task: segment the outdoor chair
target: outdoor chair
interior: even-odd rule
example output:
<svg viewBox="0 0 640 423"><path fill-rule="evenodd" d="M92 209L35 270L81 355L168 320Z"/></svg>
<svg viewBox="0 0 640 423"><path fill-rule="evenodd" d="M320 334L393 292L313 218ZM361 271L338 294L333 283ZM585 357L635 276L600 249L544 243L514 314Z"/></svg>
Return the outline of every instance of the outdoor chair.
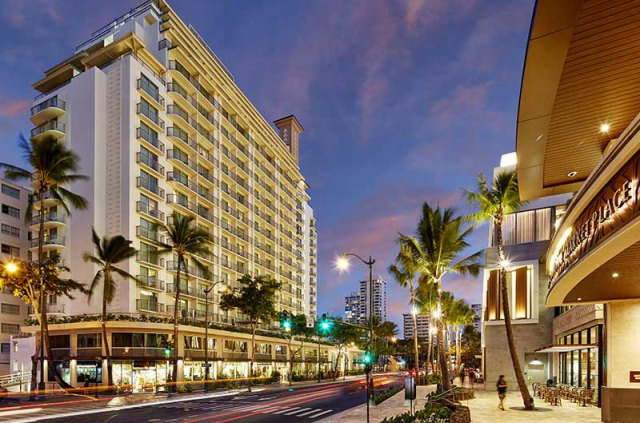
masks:
<svg viewBox="0 0 640 423"><path fill-rule="evenodd" d="M560 393L560 390L557 388L549 388L549 401L551 405L560 406L562 405Z"/></svg>
<svg viewBox="0 0 640 423"><path fill-rule="evenodd" d="M594 390L592 389L582 389L579 394L578 401L578 405L583 406L587 406L591 404L593 400Z"/></svg>
<svg viewBox="0 0 640 423"><path fill-rule="evenodd" d="M570 390L569 394L569 398L571 402L577 402L578 398L578 388L576 387L572 387Z"/></svg>

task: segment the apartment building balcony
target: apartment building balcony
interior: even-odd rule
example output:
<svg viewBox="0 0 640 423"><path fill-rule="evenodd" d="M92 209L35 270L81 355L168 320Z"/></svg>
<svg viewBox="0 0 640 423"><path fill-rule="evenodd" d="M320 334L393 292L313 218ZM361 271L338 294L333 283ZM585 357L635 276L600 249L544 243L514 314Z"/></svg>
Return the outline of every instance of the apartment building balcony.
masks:
<svg viewBox="0 0 640 423"><path fill-rule="evenodd" d="M157 155L160 156L164 155L165 149L165 144L158 140L157 136L153 136L148 134L147 132L143 132L139 126L136 130L136 138L146 147Z"/></svg>
<svg viewBox="0 0 640 423"><path fill-rule="evenodd" d="M157 160L153 160L150 155L142 155L139 151L136 154L136 163L141 164L143 168L156 176L164 177L165 173L165 169Z"/></svg>
<svg viewBox="0 0 640 423"><path fill-rule="evenodd" d="M51 192L47 191L44 195L44 206L45 208L49 208L57 204L58 202L57 198L55 198ZM38 200L34 202L33 207L33 211L37 212L38 211L40 210L40 204L39 200Z"/></svg>
<svg viewBox="0 0 640 423"><path fill-rule="evenodd" d="M203 313L195 309L182 306L183 307L178 307L178 315L180 318L184 318L199 319ZM167 314L174 315L175 305L167 305Z"/></svg>
<svg viewBox="0 0 640 423"><path fill-rule="evenodd" d="M168 95L172 98L175 103L179 105L182 109L191 110L192 114L195 114L197 111L198 104L195 96L189 94L189 93L183 86L173 81L167 83L167 91Z"/></svg>
<svg viewBox="0 0 640 423"><path fill-rule="evenodd" d="M164 244L164 235L157 231L141 226L136 226L136 235L140 238L157 243Z"/></svg>
<svg viewBox="0 0 640 423"><path fill-rule="evenodd" d="M147 100L153 106L158 109L163 110L165 106L165 101L164 97L157 92L153 92L150 90L148 90L146 85L142 83L142 79L138 77L136 87L141 96Z"/></svg>
<svg viewBox="0 0 640 423"><path fill-rule="evenodd" d="M178 168L193 175L197 174L198 167L195 161L190 158L187 154L179 150L169 149L167 152L167 160L175 166L177 165Z"/></svg>
<svg viewBox="0 0 640 423"><path fill-rule="evenodd" d="M190 73L182 64L175 60L170 60L168 69L170 76L174 79L184 87L190 86L196 89L200 88L200 85L196 78L190 74Z"/></svg>
<svg viewBox="0 0 640 423"><path fill-rule="evenodd" d="M158 252L154 252L138 251L136 255L136 261L147 264L159 268L164 268L164 258L160 257Z"/></svg>
<svg viewBox="0 0 640 423"><path fill-rule="evenodd" d="M160 200L164 200L165 196L165 191L157 185L151 183L147 180L137 176L136 181L136 185L138 189L144 189L147 193L151 194L155 197L159 198Z"/></svg>
<svg viewBox="0 0 640 423"><path fill-rule="evenodd" d="M65 217L63 214L55 212L49 212L44 214L43 220L44 229L47 229L55 227L63 227L65 224ZM40 226L40 213L32 216L30 226L31 231L38 231Z"/></svg>
<svg viewBox="0 0 640 423"><path fill-rule="evenodd" d="M136 201L136 211L144 215L153 219L158 223L165 223L165 214L158 209L140 201Z"/></svg>
<svg viewBox="0 0 640 423"><path fill-rule="evenodd" d="M181 284L180 287L180 296L182 296L194 298L198 298L198 292L197 288ZM173 283L169 283L166 285L167 289L166 292L175 296L177 288L177 285Z"/></svg>
<svg viewBox="0 0 640 423"><path fill-rule="evenodd" d="M202 159L203 157L209 165L214 168L219 168L220 166L219 160L214 157L210 152L205 150L201 148L198 149L198 153Z"/></svg>
<svg viewBox="0 0 640 423"><path fill-rule="evenodd" d="M53 236L45 236L43 242L43 252L56 251L61 251L65 246L65 238L57 236L51 237ZM36 238L32 239L30 245L30 250L35 251L38 249L38 239L36 235Z"/></svg>
<svg viewBox="0 0 640 423"><path fill-rule="evenodd" d="M197 214L197 210L193 202L189 200L182 196L179 196L175 194L167 194L167 203L170 207L174 208L179 211L185 212L194 216Z"/></svg>
<svg viewBox="0 0 640 423"><path fill-rule="evenodd" d="M159 280L153 276L141 275L137 275L136 280L137 278L137 286L145 289L157 291L164 292L165 286L164 281Z"/></svg>
<svg viewBox="0 0 640 423"><path fill-rule="evenodd" d="M186 149L191 149L195 152L199 151L198 150L197 142L190 136L188 132L180 128L181 127L172 126L167 128L166 135L171 141L182 147Z"/></svg>
<svg viewBox="0 0 640 423"><path fill-rule="evenodd" d="M33 124L38 126L61 116L66 112L66 103L56 96L43 101L31 108L31 115L30 119Z"/></svg>
<svg viewBox="0 0 640 423"><path fill-rule="evenodd" d="M141 103L137 103L136 110L137 115L148 125L158 132L164 132L165 128L165 124L164 120L160 118L157 114L154 115L150 113L146 113L142 108Z"/></svg>
<svg viewBox="0 0 640 423"><path fill-rule="evenodd" d="M66 134L66 129L65 124L61 123L56 120L51 120L47 122L36 127L31 130L31 140L36 141L46 138L51 137L57 140L63 138Z"/></svg>
<svg viewBox="0 0 640 423"><path fill-rule="evenodd" d="M49 317L61 316L65 315L65 304L49 303L46 306L46 310ZM27 314L32 318L36 317L35 311L32 306L28 306L27 310Z"/></svg>
<svg viewBox="0 0 640 423"><path fill-rule="evenodd" d="M165 305L152 300L146 299L136 299L136 310L139 312L165 313L166 308Z"/></svg>
<svg viewBox="0 0 640 423"><path fill-rule="evenodd" d="M176 124L186 131L195 131L195 118L192 116L185 110L177 104L171 104L167 106L167 116Z"/></svg>

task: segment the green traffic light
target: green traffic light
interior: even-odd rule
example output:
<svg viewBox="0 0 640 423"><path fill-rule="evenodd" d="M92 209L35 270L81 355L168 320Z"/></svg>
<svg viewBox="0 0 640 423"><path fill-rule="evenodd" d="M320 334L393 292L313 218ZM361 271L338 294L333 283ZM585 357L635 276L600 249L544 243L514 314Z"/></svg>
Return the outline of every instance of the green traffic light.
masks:
<svg viewBox="0 0 640 423"><path fill-rule="evenodd" d="M165 348L164 352L167 356L171 354L171 349L169 348Z"/></svg>
<svg viewBox="0 0 640 423"><path fill-rule="evenodd" d="M286 329L290 329L291 327L291 322L289 321L284 321L283 324L283 328Z"/></svg>
<svg viewBox="0 0 640 423"><path fill-rule="evenodd" d="M321 328L324 330L328 330L330 325L328 324L330 323L326 322L327 321L321 323Z"/></svg>
<svg viewBox="0 0 640 423"><path fill-rule="evenodd" d="M372 358L370 354L368 353L363 356L363 362L367 364L371 362Z"/></svg>

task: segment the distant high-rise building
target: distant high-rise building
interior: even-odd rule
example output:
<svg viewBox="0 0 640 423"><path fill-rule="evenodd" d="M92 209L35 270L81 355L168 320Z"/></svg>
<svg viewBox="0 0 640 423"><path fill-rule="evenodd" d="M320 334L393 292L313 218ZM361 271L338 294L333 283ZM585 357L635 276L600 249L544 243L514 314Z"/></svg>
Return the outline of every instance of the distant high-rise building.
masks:
<svg viewBox="0 0 640 423"><path fill-rule="evenodd" d="M430 328L430 320L428 315L420 314L416 315L417 330L418 338L426 339L428 337ZM410 313L403 313L404 339L412 339L414 335L413 334L413 315Z"/></svg>
<svg viewBox="0 0 640 423"><path fill-rule="evenodd" d="M475 316L474 315L473 327L479 332L481 332L482 328L482 304L472 304L471 306L471 310L472 310Z"/></svg>
<svg viewBox="0 0 640 423"><path fill-rule="evenodd" d="M372 280L373 286L373 316L378 317L381 322L386 321L386 281L379 277ZM360 281L360 321L365 323L369 315L370 298L369 293L369 281Z"/></svg>
<svg viewBox="0 0 640 423"><path fill-rule="evenodd" d="M345 298L345 321L351 323L360 323L360 296L356 291Z"/></svg>

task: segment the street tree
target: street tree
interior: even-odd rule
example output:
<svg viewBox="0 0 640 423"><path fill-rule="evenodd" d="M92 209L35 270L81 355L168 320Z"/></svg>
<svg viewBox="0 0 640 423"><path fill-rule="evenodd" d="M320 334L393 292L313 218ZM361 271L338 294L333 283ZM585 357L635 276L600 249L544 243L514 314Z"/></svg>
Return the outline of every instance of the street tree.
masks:
<svg viewBox="0 0 640 423"><path fill-rule="evenodd" d="M109 345L106 327L107 313L107 305L113 301L117 290L117 285L114 275L118 275L126 281L130 279L136 280L136 278L120 267L117 267L119 263L125 262L130 258L135 256L137 251L132 245L132 241L126 239L120 235L110 237L104 236L101 240L94 228L92 231L92 238L95 254L87 252L83 253L83 260L96 265L98 269L93 279L90 287L88 291L88 300L90 301L102 280L102 314L101 318L102 334L107 364L107 385L111 388L113 379L110 347Z"/></svg>
<svg viewBox="0 0 640 423"><path fill-rule="evenodd" d="M475 208L475 213L469 216L470 220L477 224L488 222L492 224L498 249L499 280L504 318L505 330L511 359L517 382L523 401L526 410L533 410L533 400L526 383L517 350L513 331L506 276L509 260L505 252L503 238L502 227L505 216L519 210L523 204L519 195L517 175L515 171L500 172L495 177L490 188L482 174L478 175L476 191L465 191L464 194L469 205Z"/></svg>
<svg viewBox="0 0 640 423"><path fill-rule="evenodd" d="M250 349L250 359L249 376L253 377L253 368L255 352L255 334L258 324L263 323L268 323L279 316L275 308L276 300L276 294L281 287L281 283L266 275L253 277L245 273L238 281L240 286L238 290L221 295L220 308L224 310L237 309L247 320L247 322L250 326L252 335Z"/></svg>
<svg viewBox="0 0 640 423"><path fill-rule="evenodd" d="M63 208L67 214L71 214L71 207L82 211L88 207L88 201L83 197L70 191L67 186L76 182L86 181L89 177L77 173L79 168L79 158L75 153L53 137L48 137L38 141L28 140L22 135L19 140L19 145L24 161L28 163L32 170L26 169L7 163L0 163L0 169L4 169L6 177L10 180L25 182L33 186L34 191L28 197L28 202L25 214L25 222L30 225L38 224L37 239L37 262L44 266L45 259L43 252L45 240L45 233L44 224L47 220L45 204L45 199L50 198ZM53 363L49 345L47 309L45 303L47 295L53 295L45 291L45 295L41 295L39 307L41 327L41 333L44 339L47 361ZM55 366L51 366L55 380L62 387L66 389L72 388L62 378ZM33 366L31 380L32 392L36 392L37 366ZM41 276L40 284L43 291L46 287L45 283ZM47 241L53 241L56 237L48 237ZM42 275L46 273L44 269L38 274ZM35 209L37 214L33 215Z"/></svg>

